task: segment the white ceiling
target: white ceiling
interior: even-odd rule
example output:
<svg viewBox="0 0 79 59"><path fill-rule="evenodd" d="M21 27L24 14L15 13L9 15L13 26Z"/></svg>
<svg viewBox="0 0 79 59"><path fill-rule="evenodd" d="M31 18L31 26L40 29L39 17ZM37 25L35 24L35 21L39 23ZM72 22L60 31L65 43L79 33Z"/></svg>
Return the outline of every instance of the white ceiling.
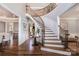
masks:
<svg viewBox="0 0 79 59"><path fill-rule="evenodd" d="M15 17L17 16L13 14L9 11L0 5L0 17Z"/></svg>
<svg viewBox="0 0 79 59"><path fill-rule="evenodd" d="M59 17L63 18L79 18L79 4L77 4L71 8Z"/></svg>
<svg viewBox="0 0 79 59"><path fill-rule="evenodd" d="M45 7L51 3L27 3L27 5L28 5L33 9L40 9Z"/></svg>

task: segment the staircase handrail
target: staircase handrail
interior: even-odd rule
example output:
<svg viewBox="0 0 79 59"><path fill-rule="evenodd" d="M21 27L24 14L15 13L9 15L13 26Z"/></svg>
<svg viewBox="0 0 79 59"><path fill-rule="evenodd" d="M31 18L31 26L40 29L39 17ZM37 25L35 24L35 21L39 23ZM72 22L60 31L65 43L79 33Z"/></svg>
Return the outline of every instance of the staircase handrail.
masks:
<svg viewBox="0 0 79 59"><path fill-rule="evenodd" d="M33 10L34 12L38 14L39 15L34 14L28 9L27 8L27 12L28 10L31 15L36 17L45 15L46 14L47 14L56 8L57 4L55 3L50 3L49 5L41 9Z"/></svg>

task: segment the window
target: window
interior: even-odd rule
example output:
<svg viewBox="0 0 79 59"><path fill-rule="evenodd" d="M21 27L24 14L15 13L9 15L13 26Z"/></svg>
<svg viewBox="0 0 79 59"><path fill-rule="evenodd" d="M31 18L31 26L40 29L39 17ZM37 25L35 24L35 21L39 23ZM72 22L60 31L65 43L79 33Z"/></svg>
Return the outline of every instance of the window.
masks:
<svg viewBox="0 0 79 59"><path fill-rule="evenodd" d="M5 31L5 22L0 22L0 33L6 32Z"/></svg>

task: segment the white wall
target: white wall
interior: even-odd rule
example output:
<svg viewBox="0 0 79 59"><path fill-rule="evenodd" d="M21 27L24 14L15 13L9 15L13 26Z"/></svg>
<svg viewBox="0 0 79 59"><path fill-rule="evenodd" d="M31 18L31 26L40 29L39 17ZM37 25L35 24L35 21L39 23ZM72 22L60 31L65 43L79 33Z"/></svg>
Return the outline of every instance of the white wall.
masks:
<svg viewBox="0 0 79 59"><path fill-rule="evenodd" d="M75 35L79 36L79 20L77 19L67 19L68 21L68 29L70 34L75 36Z"/></svg>
<svg viewBox="0 0 79 59"><path fill-rule="evenodd" d="M28 38L27 29L27 27L26 28L23 27L26 25L27 26L27 20L26 18L20 17L19 18L19 29L18 27L19 31L19 35L18 33L19 37L18 35L19 41L18 40L19 45L20 45L25 42ZM24 22L26 24L24 25Z"/></svg>
<svg viewBox="0 0 79 59"><path fill-rule="evenodd" d="M68 23L66 19L60 18L60 25L63 29L68 30Z"/></svg>
<svg viewBox="0 0 79 59"><path fill-rule="evenodd" d="M61 24L64 29L69 31L70 36L68 37L72 37L71 38L75 36L75 35L79 36L79 18L61 18L60 21L61 19Z"/></svg>

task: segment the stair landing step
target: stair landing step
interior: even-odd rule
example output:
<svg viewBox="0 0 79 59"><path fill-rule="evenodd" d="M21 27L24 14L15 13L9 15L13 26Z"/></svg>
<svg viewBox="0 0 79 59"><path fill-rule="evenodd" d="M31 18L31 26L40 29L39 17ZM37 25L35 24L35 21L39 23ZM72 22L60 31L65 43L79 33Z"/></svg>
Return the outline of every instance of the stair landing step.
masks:
<svg viewBox="0 0 79 59"><path fill-rule="evenodd" d="M71 52L68 52L60 50L56 50L47 48L41 47L42 52L43 51L46 51L59 54L66 55L70 56L71 54Z"/></svg>
<svg viewBox="0 0 79 59"><path fill-rule="evenodd" d="M54 44L44 44L44 46L49 47L53 47L64 48L64 45L60 45Z"/></svg>
<svg viewBox="0 0 79 59"><path fill-rule="evenodd" d="M41 51L43 56L63 56L65 55L54 53L46 51Z"/></svg>

